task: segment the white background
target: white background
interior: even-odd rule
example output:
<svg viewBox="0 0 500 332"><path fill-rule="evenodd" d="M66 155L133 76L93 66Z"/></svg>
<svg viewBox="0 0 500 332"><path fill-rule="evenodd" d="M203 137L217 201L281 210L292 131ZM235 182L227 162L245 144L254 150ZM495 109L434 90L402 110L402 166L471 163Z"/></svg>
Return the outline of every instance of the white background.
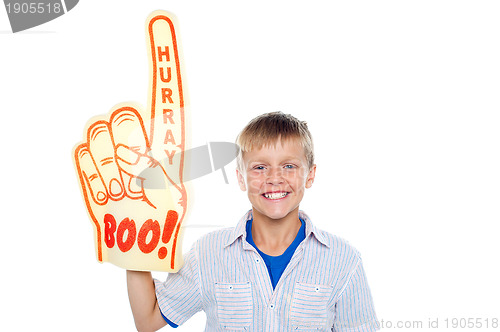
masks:
<svg viewBox="0 0 500 332"><path fill-rule="evenodd" d="M12 34L3 6L0 10L0 120L2 190L0 299L2 306L0 330L19 331L135 331L126 290L125 271L110 264L97 264L94 252L92 227L81 197L70 151L82 138L86 121L96 115L105 114L114 104L130 100L146 105L148 80L144 23L152 10L166 9L177 15L192 117L192 142L195 147L211 141L233 141L240 129L253 117L264 112L280 110L307 121L315 139L318 170L315 184L307 193L301 206L318 226L345 238L361 251L379 319L392 324L422 321L422 332L431 320L438 320L442 331L446 318L479 318L483 320L500 317L499 255L500 187L500 4L496 1L352 1L330 4L325 1L134 1L83 1L62 17L24 32ZM250 206L235 182L234 162L226 166L230 182L227 186L220 171L193 181L191 216L186 223L185 250L201 235L218 227L234 225ZM199 313L177 331L202 331L206 315ZM164 279L166 274L153 274Z"/></svg>

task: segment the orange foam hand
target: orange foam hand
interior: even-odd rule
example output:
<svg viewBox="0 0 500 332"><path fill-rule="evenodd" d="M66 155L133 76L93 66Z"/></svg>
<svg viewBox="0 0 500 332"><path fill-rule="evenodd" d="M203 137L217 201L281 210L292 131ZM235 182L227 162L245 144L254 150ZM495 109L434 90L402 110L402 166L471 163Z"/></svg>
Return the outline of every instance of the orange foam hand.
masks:
<svg viewBox="0 0 500 332"><path fill-rule="evenodd" d="M84 140L74 148L74 161L87 210L93 222L97 257L100 262L109 262L123 268L132 270L176 272L182 266L181 243L181 225L187 210L187 191L183 182L184 154L186 147L186 117L184 105L180 60L172 15L166 12L156 10L148 17L146 25L148 42L150 81L148 106L145 110L134 103L124 103L116 105L105 118L93 118L87 125Z"/></svg>

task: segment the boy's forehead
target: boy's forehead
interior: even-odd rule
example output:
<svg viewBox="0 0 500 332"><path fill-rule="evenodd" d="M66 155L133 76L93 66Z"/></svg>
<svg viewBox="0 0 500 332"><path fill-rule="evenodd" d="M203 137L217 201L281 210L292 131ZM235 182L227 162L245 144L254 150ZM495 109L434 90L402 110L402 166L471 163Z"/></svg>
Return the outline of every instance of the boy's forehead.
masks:
<svg viewBox="0 0 500 332"><path fill-rule="evenodd" d="M256 139L254 142L250 141L246 150L246 151L251 152L249 151L259 150L263 148L282 148L286 146L298 146L302 147L303 146L299 137L289 137L283 138L280 136L266 140L262 140Z"/></svg>
<svg viewBox="0 0 500 332"><path fill-rule="evenodd" d="M285 155L290 158L294 158L299 159L306 158L305 154L305 150L303 146L298 138L290 138L283 140L281 138L277 138L276 140L270 141L259 146L254 146L246 151L241 151L243 152L242 157L246 160L249 156L255 157L280 154Z"/></svg>

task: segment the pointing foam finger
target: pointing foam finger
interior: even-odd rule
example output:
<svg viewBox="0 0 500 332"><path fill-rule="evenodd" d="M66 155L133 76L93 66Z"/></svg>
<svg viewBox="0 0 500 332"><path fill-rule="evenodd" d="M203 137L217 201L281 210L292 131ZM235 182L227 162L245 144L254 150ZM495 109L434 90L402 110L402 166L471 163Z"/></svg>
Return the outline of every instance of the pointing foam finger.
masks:
<svg viewBox="0 0 500 332"><path fill-rule="evenodd" d="M149 108L150 106L152 124L151 127L151 143L155 146L161 146L159 150L163 150L163 158L168 151L181 150L184 143L184 105L183 90L181 76L181 66L177 42L174 25L174 20L172 15L163 11L155 11L149 17L147 21L148 50L150 62L150 77L151 79ZM176 152L170 152L171 155Z"/></svg>
<svg viewBox="0 0 500 332"><path fill-rule="evenodd" d="M88 135L87 139L91 156L98 172L102 178L104 184L107 190L109 197L114 200L120 200L124 195L124 188L118 167L115 160L115 152L108 123L104 121L96 121L88 130Z"/></svg>

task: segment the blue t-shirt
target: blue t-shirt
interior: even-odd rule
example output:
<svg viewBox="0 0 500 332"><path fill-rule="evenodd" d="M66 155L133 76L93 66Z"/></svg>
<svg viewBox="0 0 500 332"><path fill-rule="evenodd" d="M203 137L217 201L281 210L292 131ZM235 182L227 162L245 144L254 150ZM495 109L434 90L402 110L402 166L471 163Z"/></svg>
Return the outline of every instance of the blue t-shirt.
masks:
<svg viewBox="0 0 500 332"><path fill-rule="evenodd" d="M271 282L274 290L278 282L286 267L290 261L295 251L298 246L305 238L305 223L301 218L301 227L298 232L295 239L285 251L282 255L276 256L271 256L264 253L258 249L253 240L251 230L252 223L253 219L249 219L247 223L246 228L247 237L246 238L247 242L253 246L258 252L262 258L267 267L270 277ZM170 321L161 313L163 317L170 326L174 328L179 326Z"/></svg>
<svg viewBox="0 0 500 332"><path fill-rule="evenodd" d="M295 239L290 245L284 252L284 253L278 256L271 256L264 253L256 246L253 240L251 230L252 223L252 219L247 222L246 228L247 236L246 238L248 243L250 243L258 252L263 259L267 267L270 277L273 288L275 288L280 278L286 267L290 261L295 251L298 246L305 238L305 222L302 220L300 220L302 225L297 234Z"/></svg>
<svg viewBox="0 0 500 332"><path fill-rule="evenodd" d="M172 322L165 317L161 311L160 309L160 312L163 317L168 324L169 325L174 328L177 328L178 326L178 325Z"/></svg>

